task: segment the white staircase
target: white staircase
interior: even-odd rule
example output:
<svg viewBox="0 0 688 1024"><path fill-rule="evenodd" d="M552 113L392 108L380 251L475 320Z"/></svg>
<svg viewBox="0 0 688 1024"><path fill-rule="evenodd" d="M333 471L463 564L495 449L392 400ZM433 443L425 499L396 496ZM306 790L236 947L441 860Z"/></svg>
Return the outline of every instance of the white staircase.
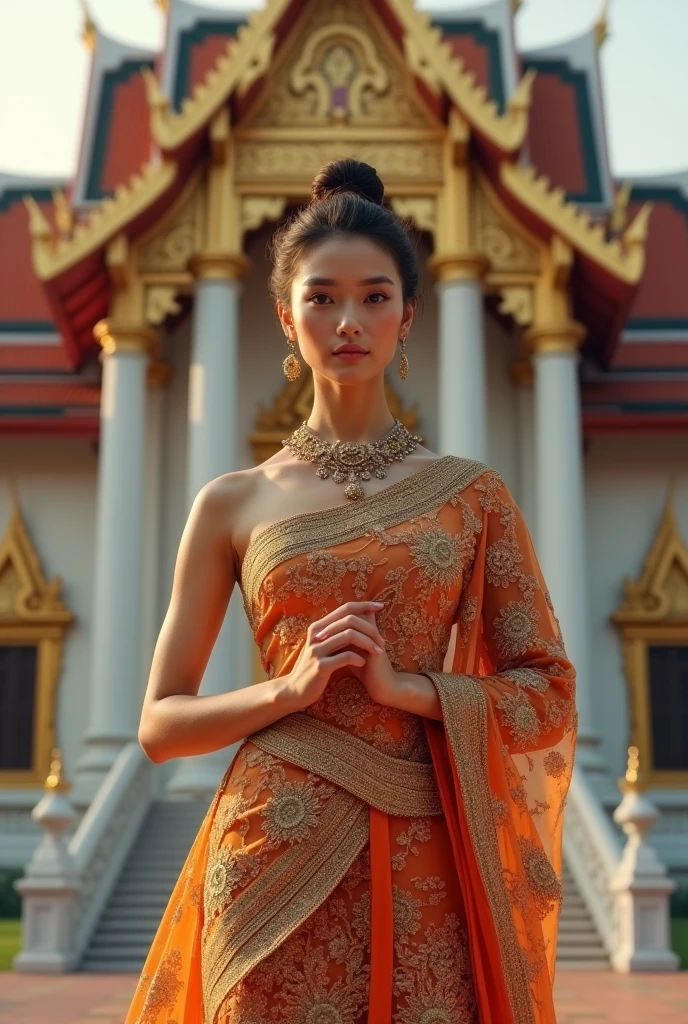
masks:
<svg viewBox="0 0 688 1024"><path fill-rule="evenodd" d="M207 808L203 800L180 802L153 801L100 919L81 965L82 970L102 973L119 972L140 972L172 891ZM560 922L557 963L564 968L609 968L609 957L598 931L569 870L565 866L563 879L564 897Z"/></svg>
<svg viewBox="0 0 688 1024"><path fill-rule="evenodd" d="M81 970L101 973L140 972L173 889L207 809L209 801L193 800L184 802L153 801L98 923L81 964Z"/></svg>
<svg viewBox="0 0 688 1024"><path fill-rule="evenodd" d="M560 919L557 952L557 967L585 969L609 969L610 965L609 955L590 913L578 889L568 866L564 863L563 872L563 900Z"/></svg>

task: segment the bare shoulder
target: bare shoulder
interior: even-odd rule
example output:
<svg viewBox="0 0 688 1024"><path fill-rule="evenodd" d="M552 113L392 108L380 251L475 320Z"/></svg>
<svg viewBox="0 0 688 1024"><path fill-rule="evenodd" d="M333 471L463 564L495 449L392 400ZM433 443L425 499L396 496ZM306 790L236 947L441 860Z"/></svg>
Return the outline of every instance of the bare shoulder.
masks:
<svg viewBox="0 0 688 1024"><path fill-rule="evenodd" d="M219 476L208 482L199 493L197 499L203 505L206 518L224 529L226 549L232 558L238 574L255 525L269 511L274 502L274 489L284 477L284 464L291 460L281 451L258 465L233 471Z"/></svg>

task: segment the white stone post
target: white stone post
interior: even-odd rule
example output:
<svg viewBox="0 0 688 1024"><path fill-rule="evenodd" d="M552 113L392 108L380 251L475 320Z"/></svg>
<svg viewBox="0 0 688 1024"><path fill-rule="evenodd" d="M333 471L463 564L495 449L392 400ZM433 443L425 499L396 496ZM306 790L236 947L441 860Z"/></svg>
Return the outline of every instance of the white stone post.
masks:
<svg viewBox="0 0 688 1024"><path fill-rule="evenodd" d="M673 971L679 968L679 958L671 949L669 915L669 897L676 887L676 883L667 876L665 867L658 859L646 836L659 816L656 807L644 793L645 787L637 782L638 747L630 747L627 776L618 783L624 795L613 816L628 837L619 866L611 882L610 889L616 894L616 942L611 964L619 972L656 971Z"/></svg>
<svg viewBox="0 0 688 1024"><path fill-rule="evenodd" d="M146 371L151 351L159 345L159 334L147 326L107 320L98 322L93 333L102 346L101 360L103 364L95 572L89 724L84 736L85 749L76 766L75 804L89 804L122 746L137 737L141 703L142 542L143 538L146 387Z"/></svg>
<svg viewBox="0 0 688 1024"><path fill-rule="evenodd" d="M428 262L437 279L436 290L438 297L438 393L439 397L438 420L438 448L440 453L475 459L487 463L488 457L486 406L486 365L482 278L488 266L488 260L480 253L468 253L461 255L438 255Z"/></svg>
<svg viewBox="0 0 688 1024"><path fill-rule="evenodd" d="M28 864L24 876L15 882L15 887L22 897L22 943L20 951L13 960L13 969L18 972L57 973L74 970L77 958L73 947L74 927L74 907L80 886L75 865L64 834L77 816L67 794L72 787L61 778L61 764L60 751L55 749L50 773L45 785L45 794L34 808L30 816L44 828L44 835Z"/></svg>
<svg viewBox="0 0 688 1024"><path fill-rule="evenodd" d="M585 495L579 384L577 367L579 359L578 349L585 335L585 327L574 321L529 328L523 337L533 351L536 476L536 548L561 627L567 652L577 671L576 698L579 720L577 760L590 771L600 773L600 784L603 779L604 765L599 752L599 734L594 726L588 609Z"/></svg>
<svg viewBox="0 0 688 1024"><path fill-rule="evenodd" d="M240 282L248 264L244 255L220 254L198 254L191 263L196 279L191 361L189 375L187 491L187 504L189 510L199 490L215 477L239 468L238 377L239 314ZM200 694L217 694L248 685L250 681L242 677L243 659L240 652L244 611L239 589L236 585L226 616L217 638L202 681ZM191 798L214 793L221 778L238 745L235 743L210 754L181 758L168 784L167 793L174 798Z"/></svg>

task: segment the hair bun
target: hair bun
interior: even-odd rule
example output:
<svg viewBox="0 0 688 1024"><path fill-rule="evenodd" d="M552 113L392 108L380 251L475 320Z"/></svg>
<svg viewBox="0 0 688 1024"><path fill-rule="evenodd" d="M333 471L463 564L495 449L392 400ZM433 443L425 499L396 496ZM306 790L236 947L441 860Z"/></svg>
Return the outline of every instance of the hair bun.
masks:
<svg viewBox="0 0 688 1024"><path fill-rule="evenodd" d="M374 167L354 158L345 158L331 161L322 167L314 179L311 188L310 205L321 202L339 193L353 193L371 202L381 206L384 198L384 186Z"/></svg>

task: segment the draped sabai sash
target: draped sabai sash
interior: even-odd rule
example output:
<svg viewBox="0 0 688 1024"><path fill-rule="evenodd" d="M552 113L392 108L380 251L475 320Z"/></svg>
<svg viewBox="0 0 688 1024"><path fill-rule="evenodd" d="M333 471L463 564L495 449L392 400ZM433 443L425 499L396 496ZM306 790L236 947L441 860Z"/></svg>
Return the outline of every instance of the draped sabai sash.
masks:
<svg viewBox="0 0 688 1024"><path fill-rule="evenodd" d="M317 840L286 849L261 875L257 881L237 896L224 912L221 924L208 935L203 954L203 997L207 1021L212 1021L227 993L310 916L339 883L371 837L371 819L376 820L371 808L388 814L411 817L443 814L432 763L423 763L397 758L377 749L353 734L303 713L292 713L247 738L260 749L315 773L339 787L326 805L318 830Z"/></svg>

